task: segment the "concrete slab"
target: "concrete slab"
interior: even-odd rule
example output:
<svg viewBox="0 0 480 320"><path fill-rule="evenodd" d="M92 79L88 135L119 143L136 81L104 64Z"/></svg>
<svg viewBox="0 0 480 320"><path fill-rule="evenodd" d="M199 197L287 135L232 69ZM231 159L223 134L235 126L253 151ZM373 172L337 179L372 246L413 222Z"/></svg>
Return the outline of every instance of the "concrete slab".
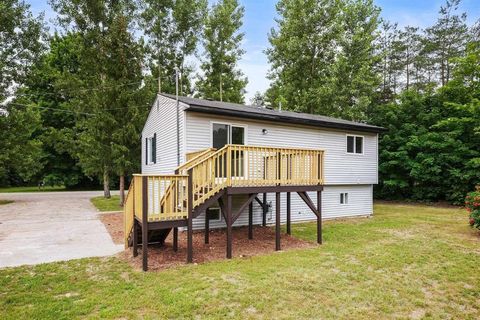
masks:
<svg viewBox="0 0 480 320"><path fill-rule="evenodd" d="M35 264L89 257L113 255L123 250L123 245L115 245L105 227L98 217L98 213L95 208L90 202L89 198L102 195L102 191L82 191L80 192L53 192L31 193L0 193L0 199L8 199L16 202L5 205L0 205L0 268L30 264Z"/></svg>

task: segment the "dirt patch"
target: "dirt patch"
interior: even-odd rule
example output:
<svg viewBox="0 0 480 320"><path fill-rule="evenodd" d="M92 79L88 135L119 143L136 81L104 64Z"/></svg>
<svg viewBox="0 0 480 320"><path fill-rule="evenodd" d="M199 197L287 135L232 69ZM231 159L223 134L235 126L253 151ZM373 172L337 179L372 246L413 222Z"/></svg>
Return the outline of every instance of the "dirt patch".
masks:
<svg viewBox="0 0 480 320"><path fill-rule="evenodd" d="M115 244L123 244L124 242L123 218L123 213L120 212L118 213L99 214L100 219L105 226Z"/></svg>
<svg viewBox="0 0 480 320"><path fill-rule="evenodd" d="M270 254L275 252L275 233L272 227L266 227L254 226L254 239L248 240L248 227L233 228L233 243L232 245L233 257L238 257L247 258L253 256L264 254ZM172 232L167 238L164 246L150 245L148 249L148 259L149 270L160 270L186 264L186 258L187 252L186 247L187 241L186 241L187 232L179 232L178 252L173 252L172 239ZM226 255L226 236L225 229L216 229L209 232L209 244L204 244L204 231L195 231L193 237L193 246L194 263L202 263L210 261L221 260L225 259ZM316 247L317 244L299 239L282 233L281 238L282 251L297 248L307 248ZM139 247L139 255L133 259L131 247L119 255L126 260L137 269L141 269L142 262L141 253L141 247Z"/></svg>

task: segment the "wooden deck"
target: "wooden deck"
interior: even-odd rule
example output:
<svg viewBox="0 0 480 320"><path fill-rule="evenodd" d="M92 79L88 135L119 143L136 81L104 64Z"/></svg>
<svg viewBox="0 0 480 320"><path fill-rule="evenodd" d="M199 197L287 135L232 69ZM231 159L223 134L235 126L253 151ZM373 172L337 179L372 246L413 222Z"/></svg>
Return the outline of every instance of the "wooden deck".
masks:
<svg viewBox="0 0 480 320"><path fill-rule="evenodd" d="M139 229L141 231L144 260L144 270L148 269L146 248L150 230L169 229L173 228L175 241L179 226L187 226L190 240L192 231L192 220L209 207L218 203L227 225L227 258L231 258L231 240L228 236L231 232L232 225L242 212L249 207L249 221L251 221L251 205L254 200L262 204L264 215L266 215L266 192L276 192L276 218L277 240L276 249L280 251L280 192L287 192L287 231L290 231L290 193L296 191L318 218L319 234L318 242L321 243L321 194L324 182L324 150L236 145L227 145L218 150L211 148L187 154L188 161L176 169L176 175L134 175L128 191L124 208L125 222L125 247L134 246L134 256L137 251ZM232 196L236 194L249 194L248 199L236 213L232 213ZM318 195L318 202L316 206L308 196L307 191L316 191ZM191 263L193 252L190 241L187 260ZM208 219L205 226L208 235ZM264 194L261 201L259 194Z"/></svg>

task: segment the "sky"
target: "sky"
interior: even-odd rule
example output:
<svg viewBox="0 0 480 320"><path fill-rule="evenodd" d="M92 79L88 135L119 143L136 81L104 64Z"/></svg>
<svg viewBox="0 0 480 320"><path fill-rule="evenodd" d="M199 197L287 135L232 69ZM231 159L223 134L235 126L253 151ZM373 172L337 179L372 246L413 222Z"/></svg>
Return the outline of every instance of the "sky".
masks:
<svg viewBox="0 0 480 320"><path fill-rule="evenodd" d="M272 28L276 26L274 19L276 15L275 6L278 0L238 0L245 8L244 23L242 29L245 35L242 47L246 52L239 63L239 67L248 78L246 98L246 103L250 101L256 91L263 92L268 88L269 84L267 77L269 66L267 58L264 52L269 46L268 38L268 34ZM446 0L374 0L375 4L381 8L381 17L393 22L397 22L400 27L409 25L424 28L433 24L437 18L440 7ZM468 16L467 21L469 25L480 18L480 0L462 0L459 12L466 12ZM26 2L30 3L32 11L36 14L44 11L46 20L50 20L56 16L47 3L47 0L27 0ZM53 26L49 28L53 32ZM215 1L209 0L210 4ZM195 63L199 66L198 62Z"/></svg>

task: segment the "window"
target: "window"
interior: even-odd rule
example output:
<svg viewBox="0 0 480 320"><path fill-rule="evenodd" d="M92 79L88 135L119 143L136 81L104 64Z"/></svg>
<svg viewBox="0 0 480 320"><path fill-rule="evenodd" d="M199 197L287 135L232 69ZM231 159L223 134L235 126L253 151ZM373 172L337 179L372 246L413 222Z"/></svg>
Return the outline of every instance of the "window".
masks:
<svg viewBox="0 0 480 320"><path fill-rule="evenodd" d="M363 136L361 136L347 135L347 153L356 154L363 154Z"/></svg>
<svg viewBox="0 0 480 320"><path fill-rule="evenodd" d="M155 164L156 162L156 132L153 136L153 137L146 138L146 164Z"/></svg>
<svg viewBox="0 0 480 320"><path fill-rule="evenodd" d="M348 204L348 193L340 193L340 204Z"/></svg>
<svg viewBox="0 0 480 320"><path fill-rule="evenodd" d="M208 208L206 211L206 217L207 217L209 221L221 221L221 213L220 208Z"/></svg>

